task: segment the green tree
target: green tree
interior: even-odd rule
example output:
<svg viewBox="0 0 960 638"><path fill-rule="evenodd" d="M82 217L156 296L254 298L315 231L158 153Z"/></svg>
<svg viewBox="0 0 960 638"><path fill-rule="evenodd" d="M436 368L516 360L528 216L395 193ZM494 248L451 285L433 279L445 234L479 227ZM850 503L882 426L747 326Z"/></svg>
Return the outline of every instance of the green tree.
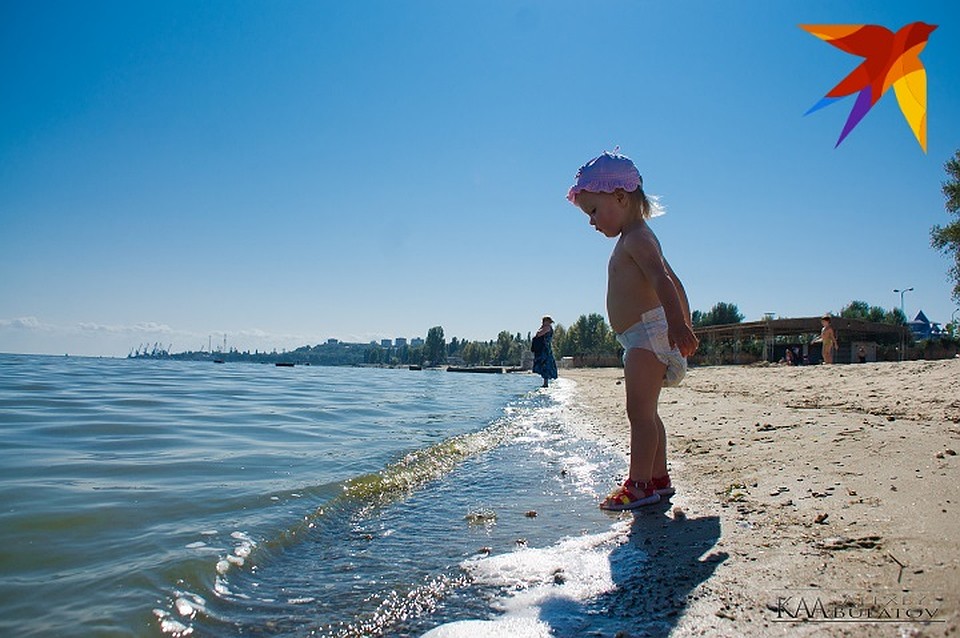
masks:
<svg viewBox="0 0 960 638"><path fill-rule="evenodd" d="M840 311L840 317L844 318L861 319L867 319L869 312L869 304L863 301L855 300L850 303Z"/></svg>
<svg viewBox="0 0 960 638"><path fill-rule="evenodd" d="M424 362L424 346L407 346L402 352L401 362L405 364L409 364L422 365Z"/></svg>
<svg viewBox="0 0 960 638"><path fill-rule="evenodd" d="M879 306L871 306L866 302L857 300L851 302L839 312L841 318L859 319L867 321L897 325L905 323L905 318L899 308L895 308L889 311Z"/></svg>
<svg viewBox="0 0 960 638"><path fill-rule="evenodd" d="M558 323L554 325L554 334L552 340L552 348L555 355L558 358L565 355L565 347L567 330L562 324ZM528 333L526 347L529 348L532 343L532 334Z"/></svg>
<svg viewBox="0 0 960 638"><path fill-rule="evenodd" d="M482 353L479 344L473 340L462 345L461 352L461 356L465 363L474 365L480 363L482 359Z"/></svg>
<svg viewBox="0 0 960 638"><path fill-rule="evenodd" d="M509 331L501 331L498 335L496 349L495 360L501 364L505 364L511 360L511 355L513 348L513 337Z"/></svg>
<svg viewBox="0 0 960 638"><path fill-rule="evenodd" d="M424 344L424 359L434 364L439 364L446 361L446 345L443 328L440 326L436 326L429 329L426 340Z"/></svg>
<svg viewBox="0 0 960 638"><path fill-rule="evenodd" d="M447 356L450 357L457 356L464 344L457 337L453 337L447 346Z"/></svg>
<svg viewBox="0 0 960 638"><path fill-rule="evenodd" d="M581 315L575 323L561 333L560 346L554 350L559 351L562 356L593 355L598 354L615 354L617 350L617 345L614 334L601 314L593 313L589 315ZM558 341L558 330L555 328L554 343Z"/></svg>
<svg viewBox="0 0 960 638"><path fill-rule="evenodd" d="M931 245L953 259L954 263L947 272L954 283L952 297L960 303L960 216L958 219L942 227L936 224L931 230ZM948 213L956 216L960 215L960 150L958 150L951 159L946 162L945 168L948 178L942 185L942 192L946 199L945 206Z"/></svg>
<svg viewBox="0 0 960 638"><path fill-rule="evenodd" d="M877 306L871 306L866 302L857 300L853 301L840 311L840 317L845 318L859 319L874 322L883 322L888 312L881 307Z"/></svg>
<svg viewBox="0 0 960 638"><path fill-rule="evenodd" d="M384 349L379 346L375 346L366 351L365 358L365 363L374 364L379 364L383 362Z"/></svg>
<svg viewBox="0 0 960 638"><path fill-rule="evenodd" d="M744 316L735 304L723 302L718 302L711 310L705 313L698 310L692 312L692 317L693 325L698 327L739 323L743 320Z"/></svg>
<svg viewBox="0 0 960 638"><path fill-rule="evenodd" d="M907 321L906 317L899 307L886 312L882 322L894 325L904 325Z"/></svg>

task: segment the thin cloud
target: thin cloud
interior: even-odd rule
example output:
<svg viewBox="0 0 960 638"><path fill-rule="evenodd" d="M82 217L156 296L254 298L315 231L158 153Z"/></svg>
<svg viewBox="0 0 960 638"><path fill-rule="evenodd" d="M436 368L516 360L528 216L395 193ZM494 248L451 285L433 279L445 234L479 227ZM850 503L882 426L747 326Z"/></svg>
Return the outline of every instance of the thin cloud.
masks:
<svg viewBox="0 0 960 638"><path fill-rule="evenodd" d="M174 335L193 336L186 332L174 330L169 325L152 322L142 322L131 325L118 325L100 324L87 322L83 322L78 325L79 331L90 332L95 332L113 334L143 334Z"/></svg>
<svg viewBox="0 0 960 638"><path fill-rule="evenodd" d="M48 331L55 330L56 326L45 324L32 316L9 319L0 319L0 328L10 328L19 330L42 331Z"/></svg>

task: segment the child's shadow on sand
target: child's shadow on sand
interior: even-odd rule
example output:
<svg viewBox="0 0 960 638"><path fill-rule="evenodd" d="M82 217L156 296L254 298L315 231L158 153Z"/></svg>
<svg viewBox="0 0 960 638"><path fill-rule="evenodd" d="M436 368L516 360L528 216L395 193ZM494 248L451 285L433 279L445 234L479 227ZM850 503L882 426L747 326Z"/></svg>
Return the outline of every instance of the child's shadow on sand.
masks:
<svg viewBox="0 0 960 638"><path fill-rule="evenodd" d="M667 637L676 625L688 604L688 596L702 583L710 577L718 566L728 558L728 553L712 551L721 534L719 516L692 518L671 515L668 502L635 512L627 541L610 553L611 575L615 585L613 589L588 602L574 604L579 609L572 609L570 600L556 599L546 602L541 609L541 619L553 627L555 636L565 637L597 635L612 636L622 631L631 636Z"/></svg>

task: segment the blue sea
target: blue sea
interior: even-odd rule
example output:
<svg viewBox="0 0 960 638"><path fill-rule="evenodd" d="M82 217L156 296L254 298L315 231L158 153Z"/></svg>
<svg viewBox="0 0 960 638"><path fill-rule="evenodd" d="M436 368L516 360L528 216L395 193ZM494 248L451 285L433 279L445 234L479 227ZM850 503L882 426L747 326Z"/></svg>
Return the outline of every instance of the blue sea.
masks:
<svg viewBox="0 0 960 638"><path fill-rule="evenodd" d="M281 368L267 365L0 355L0 636L430 636L557 636L612 635L627 622L640 627L645 620L614 594L648 559L641 542L631 542L635 519L601 513L596 504L625 469L625 461L568 423L575 383L563 378L544 391L537 376L526 374L459 374L428 370L315 367Z"/></svg>

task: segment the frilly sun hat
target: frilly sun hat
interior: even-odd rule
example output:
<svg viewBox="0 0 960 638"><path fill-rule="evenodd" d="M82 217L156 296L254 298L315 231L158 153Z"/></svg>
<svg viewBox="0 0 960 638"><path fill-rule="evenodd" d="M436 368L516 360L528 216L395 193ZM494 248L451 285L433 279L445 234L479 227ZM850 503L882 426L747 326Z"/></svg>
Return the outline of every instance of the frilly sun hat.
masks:
<svg viewBox="0 0 960 638"><path fill-rule="evenodd" d="M576 182L568 191L567 198L571 203L576 204L576 197L582 191L611 193L620 188L629 193L643 186L642 178L637 168L631 159L619 153L618 147L612 152L606 151L599 156L591 160L581 167L576 176Z"/></svg>

